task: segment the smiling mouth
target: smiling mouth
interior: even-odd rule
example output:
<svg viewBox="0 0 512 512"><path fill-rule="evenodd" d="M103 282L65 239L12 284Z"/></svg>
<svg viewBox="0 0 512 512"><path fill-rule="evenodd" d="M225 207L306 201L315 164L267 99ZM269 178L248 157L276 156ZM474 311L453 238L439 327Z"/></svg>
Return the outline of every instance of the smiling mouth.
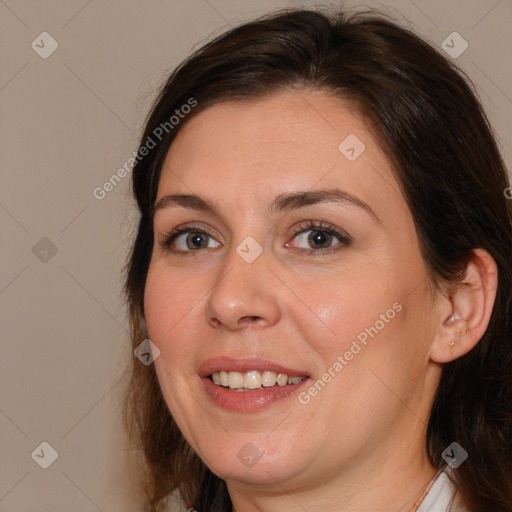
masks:
<svg viewBox="0 0 512 512"><path fill-rule="evenodd" d="M264 389L298 384L307 378L306 376L289 376L283 373L279 373L271 371L265 371L261 372L257 370L252 370L244 373L233 371L219 371L209 375L209 379L216 385L223 388L238 392L255 391Z"/></svg>

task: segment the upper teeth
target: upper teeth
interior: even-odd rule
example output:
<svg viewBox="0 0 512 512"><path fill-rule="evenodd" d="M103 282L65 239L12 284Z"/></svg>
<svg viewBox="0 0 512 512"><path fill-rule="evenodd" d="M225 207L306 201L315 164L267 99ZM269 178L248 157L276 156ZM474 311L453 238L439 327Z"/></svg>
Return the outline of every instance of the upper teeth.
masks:
<svg viewBox="0 0 512 512"><path fill-rule="evenodd" d="M255 370L244 373L228 371L213 372L212 379L215 384L234 389L258 389L262 387L270 387L276 385L283 386L287 384L297 384L306 378L304 376L298 377L289 377L285 374L268 371L259 372Z"/></svg>

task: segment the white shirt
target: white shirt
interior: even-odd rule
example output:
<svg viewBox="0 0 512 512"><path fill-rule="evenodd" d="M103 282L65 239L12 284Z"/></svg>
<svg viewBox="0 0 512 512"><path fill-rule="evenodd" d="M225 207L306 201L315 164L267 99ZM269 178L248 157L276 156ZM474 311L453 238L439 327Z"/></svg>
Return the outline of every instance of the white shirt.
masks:
<svg viewBox="0 0 512 512"><path fill-rule="evenodd" d="M450 474L453 478L453 471L448 465L438 476L427 494L420 505L416 512L469 512L468 509L461 504L457 492L457 486L449 477Z"/></svg>

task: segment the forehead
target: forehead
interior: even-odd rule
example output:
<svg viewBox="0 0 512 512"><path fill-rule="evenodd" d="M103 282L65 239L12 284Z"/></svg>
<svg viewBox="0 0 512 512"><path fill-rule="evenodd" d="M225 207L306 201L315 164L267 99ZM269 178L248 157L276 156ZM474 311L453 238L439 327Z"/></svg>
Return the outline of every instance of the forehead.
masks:
<svg viewBox="0 0 512 512"><path fill-rule="evenodd" d="M364 197L368 203L372 200L385 206L393 193L395 202L402 199L390 165L371 132L369 125L353 105L320 91L296 91L276 94L264 99L219 103L205 109L185 124L174 140L165 160L160 180L158 196L178 190L185 193L208 194L243 203L261 201L262 194L273 196L298 189L313 189L317 186L326 187L338 187Z"/></svg>

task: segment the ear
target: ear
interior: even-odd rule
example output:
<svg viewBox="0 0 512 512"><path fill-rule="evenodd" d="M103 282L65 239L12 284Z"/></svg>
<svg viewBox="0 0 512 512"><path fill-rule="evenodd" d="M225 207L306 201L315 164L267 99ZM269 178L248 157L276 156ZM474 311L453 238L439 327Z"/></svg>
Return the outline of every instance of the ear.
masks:
<svg viewBox="0 0 512 512"><path fill-rule="evenodd" d="M438 300L439 302L437 323L435 335L431 348L430 359L435 362L442 363L453 361L470 351L483 336L488 326L495 300L498 281L498 274L496 262L488 252L480 248L473 251L473 255L468 264L464 281L446 295L439 294Z"/></svg>

